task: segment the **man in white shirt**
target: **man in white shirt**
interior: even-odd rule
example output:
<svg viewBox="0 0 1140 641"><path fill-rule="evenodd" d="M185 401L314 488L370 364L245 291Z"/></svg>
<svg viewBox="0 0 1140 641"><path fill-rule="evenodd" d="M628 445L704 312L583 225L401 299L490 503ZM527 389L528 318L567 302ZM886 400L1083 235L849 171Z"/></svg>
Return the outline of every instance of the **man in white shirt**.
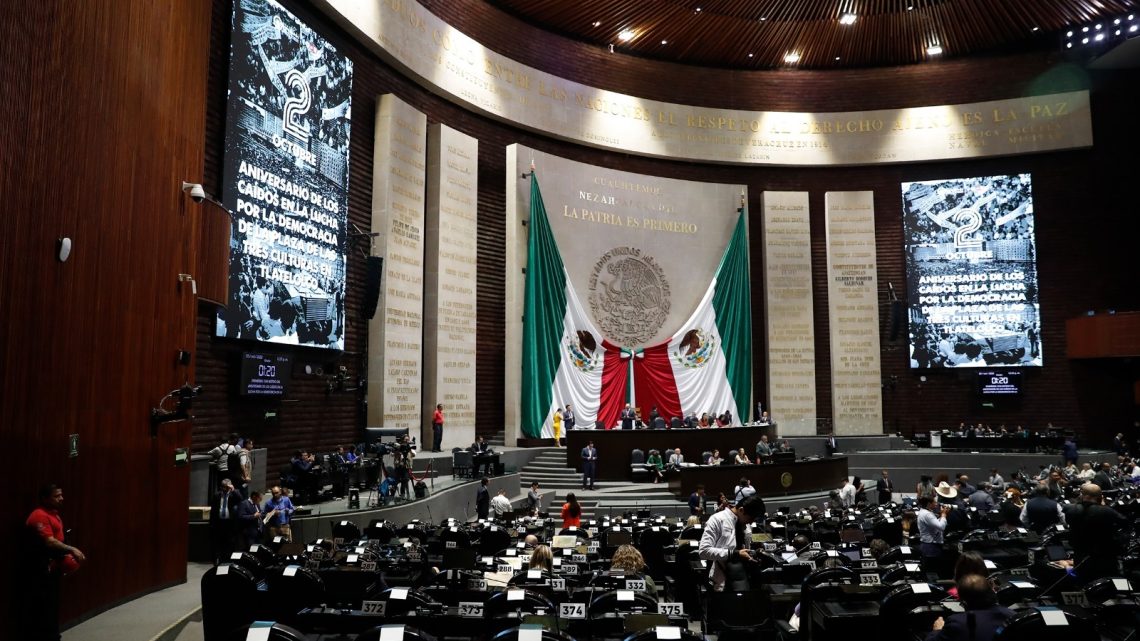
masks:
<svg viewBox="0 0 1140 641"><path fill-rule="evenodd" d="M940 514L936 516L932 510L935 501L931 498L923 496L918 499L919 509L916 514L919 533L921 555L927 558L939 558L942 554L943 535L946 525L946 517L951 508L947 506L942 506Z"/></svg>
<svg viewBox="0 0 1140 641"><path fill-rule="evenodd" d="M490 506L494 513L495 518L501 518L506 514L513 510L510 500L506 496L506 489L501 489L496 496L491 499Z"/></svg>
<svg viewBox="0 0 1140 641"><path fill-rule="evenodd" d="M989 478L989 482L995 493L999 494L1005 492L1005 483L1004 479L999 472L997 468L993 468L991 471L991 475Z"/></svg>
<svg viewBox="0 0 1140 641"><path fill-rule="evenodd" d="M839 491L839 498L844 508L855 506L856 490L850 479L845 479L842 487Z"/></svg>
<svg viewBox="0 0 1140 641"><path fill-rule="evenodd" d="M749 525L754 519L763 518L765 511L763 500L757 497L751 497L727 509L721 510L711 516L705 526L699 545L699 557L710 562L710 578L714 591L723 591L725 583L725 565L734 555L743 560L752 560L750 549L751 532ZM744 541L737 542L737 528L738 522L743 528Z"/></svg>
<svg viewBox="0 0 1140 641"><path fill-rule="evenodd" d="M756 494L756 490L751 484L750 480L746 478L741 478L734 490L734 496L733 501L738 504L742 502L746 499Z"/></svg>

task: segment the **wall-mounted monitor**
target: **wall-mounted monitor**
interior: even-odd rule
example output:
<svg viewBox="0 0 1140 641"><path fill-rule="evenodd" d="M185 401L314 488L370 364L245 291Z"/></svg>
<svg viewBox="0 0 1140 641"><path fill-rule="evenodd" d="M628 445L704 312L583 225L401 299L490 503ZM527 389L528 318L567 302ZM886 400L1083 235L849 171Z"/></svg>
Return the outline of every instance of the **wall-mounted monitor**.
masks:
<svg viewBox="0 0 1140 641"><path fill-rule="evenodd" d="M229 301L216 318L216 336L344 350L344 291L345 287L352 62L318 33L273 0L233 2L227 113L221 203L232 215Z"/></svg>
<svg viewBox="0 0 1140 641"><path fill-rule="evenodd" d="M909 321L909 352L911 368L971 368L1041 366L1042 352L1031 175L1019 174L902 183L902 196Z"/></svg>
<svg viewBox="0 0 1140 641"><path fill-rule="evenodd" d="M980 397L987 398L1006 398L1020 396L1022 387L1022 371L1014 369L1006 370L985 370L977 372L977 390Z"/></svg>
<svg viewBox="0 0 1140 641"><path fill-rule="evenodd" d="M246 397L279 398L285 395L287 382L291 375L292 357L288 355L246 352L242 354L239 384L239 394Z"/></svg>

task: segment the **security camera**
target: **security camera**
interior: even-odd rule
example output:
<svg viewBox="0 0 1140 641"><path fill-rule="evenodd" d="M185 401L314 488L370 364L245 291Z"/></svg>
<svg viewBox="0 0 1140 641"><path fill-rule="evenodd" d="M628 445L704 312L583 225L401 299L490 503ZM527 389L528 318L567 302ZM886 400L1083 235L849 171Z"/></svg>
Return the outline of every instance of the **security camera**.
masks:
<svg viewBox="0 0 1140 641"><path fill-rule="evenodd" d="M190 195L190 196L195 203L202 203L206 198L206 193L201 184L195 183L184 182L182 184L182 190Z"/></svg>

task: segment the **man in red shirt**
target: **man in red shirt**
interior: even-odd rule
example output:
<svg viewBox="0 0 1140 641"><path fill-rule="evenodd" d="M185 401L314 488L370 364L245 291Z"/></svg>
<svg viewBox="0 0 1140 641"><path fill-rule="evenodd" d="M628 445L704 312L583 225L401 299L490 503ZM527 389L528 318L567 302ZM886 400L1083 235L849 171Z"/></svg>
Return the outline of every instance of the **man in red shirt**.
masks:
<svg viewBox="0 0 1140 641"><path fill-rule="evenodd" d="M432 420L433 438L433 443L432 452L441 452L444 419L443 408L442 404L437 404L436 408L433 414Z"/></svg>
<svg viewBox="0 0 1140 641"><path fill-rule="evenodd" d="M76 571L87 558L80 550L64 542L65 534L59 510L63 503L63 493L61 488L53 483L40 488L40 506L33 511L26 521L26 527L32 541L28 560L32 565L26 590L27 607L23 609L30 635L24 638L58 641L60 637L59 623L60 581L62 576Z"/></svg>

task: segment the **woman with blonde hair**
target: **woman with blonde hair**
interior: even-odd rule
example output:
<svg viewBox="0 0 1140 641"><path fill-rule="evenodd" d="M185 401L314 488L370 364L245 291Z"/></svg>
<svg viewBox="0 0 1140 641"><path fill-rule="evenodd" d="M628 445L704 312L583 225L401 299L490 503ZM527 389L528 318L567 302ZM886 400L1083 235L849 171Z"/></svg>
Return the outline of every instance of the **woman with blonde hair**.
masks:
<svg viewBox="0 0 1140 641"><path fill-rule="evenodd" d="M528 569L537 570L541 570L545 572L551 571L552 567L553 555L550 547L544 544L539 544L533 549L530 556L528 564Z"/></svg>
<svg viewBox="0 0 1140 641"><path fill-rule="evenodd" d="M643 555L632 545L625 544L620 546L615 552L611 562L611 572L617 571L636 574L643 576L646 583L646 593L653 597L658 596L655 584L650 576L644 572L646 565Z"/></svg>

